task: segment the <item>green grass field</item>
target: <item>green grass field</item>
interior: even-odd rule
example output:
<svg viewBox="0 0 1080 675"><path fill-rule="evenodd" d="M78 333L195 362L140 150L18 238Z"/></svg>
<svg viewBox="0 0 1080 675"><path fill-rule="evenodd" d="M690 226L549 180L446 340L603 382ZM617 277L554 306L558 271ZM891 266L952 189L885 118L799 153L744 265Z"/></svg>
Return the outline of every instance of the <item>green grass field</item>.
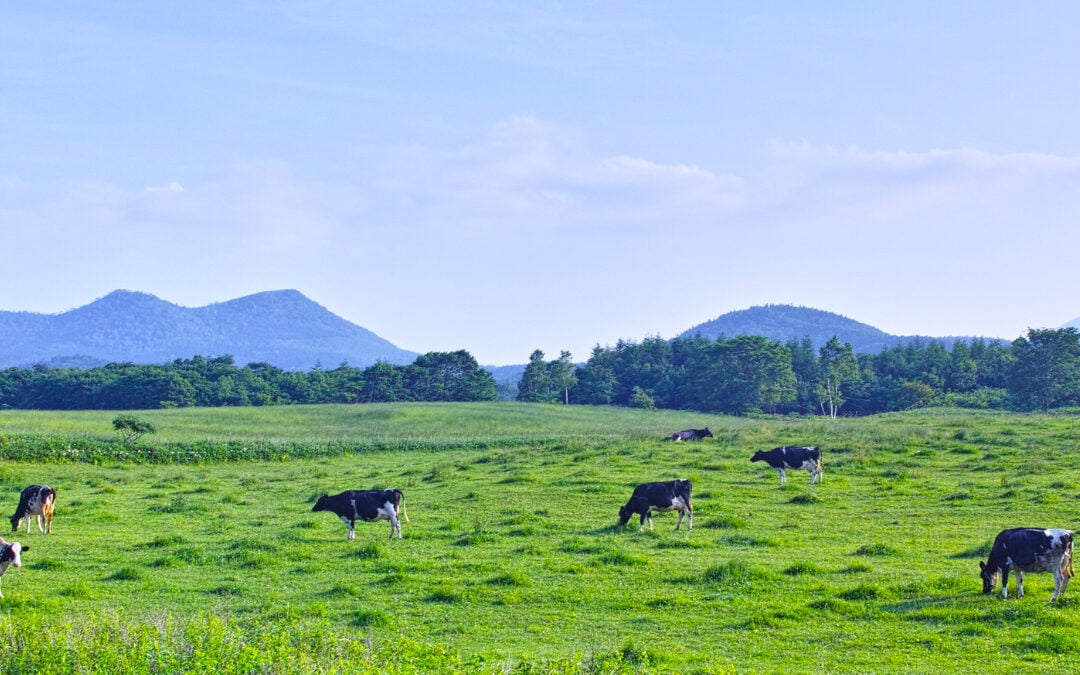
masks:
<svg viewBox="0 0 1080 675"><path fill-rule="evenodd" d="M151 411L136 413L160 429L139 446L248 442L283 448L272 460L175 463L148 461L73 461L63 448L86 442L119 445L109 412L54 413L0 412L0 448L12 451L50 437L56 457L0 463L0 497L9 516L23 486L48 482L59 494L53 534L21 533L25 565L4 574L0 604L0 670L7 672L560 672L1071 672L1080 654L1080 586L1050 605L1051 576L1028 575L1023 600L980 595L978 561L999 529L1021 525L1080 528L1074 506L1080 494L1080 417L931 411L857 419L748 419L671 412L498 403L390 405ZM404 490L409 518L402 540L389 541L389 523L359 524L352 543L335 515L309 512L319 493L390 486ZM694 481L695 529L676 532L674 514L656 514L654 531L615 527L618 510L638 482L686 477ZM806 472L790 472L787 487L779 487L775 470L748 461L753 451L782 444L822 445L825 484L811 487ZM674 430L709 425L716 437L699 443L662 442ZM295 457L290 450L309 443L327 456Z"/></svg>

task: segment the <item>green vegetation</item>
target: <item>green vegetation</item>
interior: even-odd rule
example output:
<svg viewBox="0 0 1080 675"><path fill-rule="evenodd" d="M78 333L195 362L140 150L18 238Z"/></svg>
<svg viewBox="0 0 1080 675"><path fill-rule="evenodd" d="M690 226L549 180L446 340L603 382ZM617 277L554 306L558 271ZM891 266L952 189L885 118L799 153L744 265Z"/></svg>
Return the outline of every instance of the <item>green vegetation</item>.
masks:
<svg viewBox="0 0 1080 675"><path fill-rule="evenodd" d="M461 350L449 353L433 352L418 356L412 365L400 366L380 362L364 370L343 364L329 371L317 367L309 372L286 371L266 363L250 363L240 369L230 356L207 358L199 356L158 365L115 363L93 369L35 367L28 370L16 368L0 369L0 408L57 410L110 409L126 410L151 408L236 406L411 401L484 401L497 399L496 385L491 372L480 368L470 353Z"/></svg>
<svg viewBox="0 0 1080 675"><path fill-rule="evenodd" d="M126 445L132 443L148 433L156 433L156 428L151 424L141 420L132 415L122 415L113 419L112 425L115 430L121 434Z"/></svg>
<svg viewBox="0 0 1080 675"><path fill-rule="evenodd" d="M639 343L621 341L613 348L595 347L587 363L574 367L569 351L548 362L540 349L533 352L516 389L517 401L688 410L725 414L867 415L945 405L978 409L1049 410L1080 405L1080 334L1075 328L1032 330L1009 345L998 341L955 342L950 352L938 341L906 343L874 354L858 354L834 337L815 352L809 338L784 344L759 336L708 339L698 336L667 341L655 336ZM261 362L238 368L230 357L180 359L164 365L113 364L92 370L35 368L0 370L0 409L119 409L381 402L468 402L496 400L500 391L491 372L481 368L467 351L423 354L407 367L378 363L362 370L343 364L330 371L288 372ZM508 397L512 385L504 381L501 395Z"/></svg>
<svg viewBox="0 0 1080 675"><path fill-rule="evenodd" d="M1075 527L1080 484L1068 461L1080 448L1077 414L1030 415L952 410L919 411L866 418L731 418L658 410L503 403L471 403L160 410L138 412L159 431L126 445L111 428L111 413L0 411L0 494L11 509L25 485L46 482L59 490L53 535L17 535L29 548L22 568L7 570L0 608L0 672L125 672L315 673L510 672L533 673L1070 671L1080 653L1080 596L1071 590L1051 606L1049 575L1028 575L1023 600L981 596L976 564L999 529L1020 525ZM351 543L337 517L309 511L319 493L378 487L402 488L411 522L403 524L404 540L389 541L389 523L360 524ZM655 531L615 527L618 510L636 483L679 477L694 480L695 530L674 532L674 515L655 514ZM753 451L791 442L822 445L825 484L811 487L806 474L792 472L784 488L770 469L748 461ZM166 459L178 448L197 444L221 449L221 461ZM716 437L695 444L660 441L674 430L708 425ZM81 443L99 448L93 462L63 452ZM264 448L265 461L248 461L242 447Z"/></svg>

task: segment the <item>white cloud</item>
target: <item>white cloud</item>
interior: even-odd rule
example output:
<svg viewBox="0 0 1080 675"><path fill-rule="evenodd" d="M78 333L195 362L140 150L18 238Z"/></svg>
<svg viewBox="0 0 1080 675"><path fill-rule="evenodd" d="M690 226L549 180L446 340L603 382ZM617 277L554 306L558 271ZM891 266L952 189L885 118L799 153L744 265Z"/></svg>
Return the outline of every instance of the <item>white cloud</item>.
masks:
<svg viewBox="0 0 1080 675"><path fill-rule="evenodd" d="M170 182L164 186L154 187L153 186L145 188L144 192L151 194L166 193L175 193L184 192L183 186L176 182Z"/></svg>

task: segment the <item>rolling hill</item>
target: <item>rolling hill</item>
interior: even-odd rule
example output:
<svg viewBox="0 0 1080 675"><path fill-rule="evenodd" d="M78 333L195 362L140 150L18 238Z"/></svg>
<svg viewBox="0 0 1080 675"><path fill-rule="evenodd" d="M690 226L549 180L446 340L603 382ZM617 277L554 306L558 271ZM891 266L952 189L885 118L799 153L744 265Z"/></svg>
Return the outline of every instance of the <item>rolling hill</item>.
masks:
<svg viewBox="0 0 1080 675"><path fill-rule="evenodd" d="M160 363L200 355L211 357L230 354L238 365L262 361L287 370L309 370L317 364L330 369L344 362L356 367L366 367L381 360L393 364L411 364L418 354L399 348L368 330L343 319L294 290L268 291L198 308L185 308L141 292L117 290L87 305L57 315L0 311L0 367L26 367L37 364L89 368L111 362Z"/></svg>
<svg viewBox="0 0 1080 675"><path fill-rule="evenodd" d="M868 325L835 313L804 307L788 305L764 305L728 313L686 330L678 337L691 337L697 334L712 340L722 336L729 338L739 335L752 335L761 336L784 343L809 337L815 348L819 348L835 335L841 343L850 343L855 353L877 353L883 349L915 341L937 340L950 349L955 341L971 341L971 337L959 337L895 336ZM1000 338L986 338L993 341Z"/></svg>

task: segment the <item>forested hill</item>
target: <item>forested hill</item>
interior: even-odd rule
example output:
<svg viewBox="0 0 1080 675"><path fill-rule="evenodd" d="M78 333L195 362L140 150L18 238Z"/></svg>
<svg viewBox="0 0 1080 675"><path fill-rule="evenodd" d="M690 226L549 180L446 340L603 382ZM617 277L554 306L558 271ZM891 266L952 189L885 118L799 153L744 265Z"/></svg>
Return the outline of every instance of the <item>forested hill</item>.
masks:
<svg viewBox="0 0 1080 675"><path fill-rule="evenodd" d="M331 369L345 362L354 367L367 367L379 361L395 364L411 364L418 354L399 348L370 331L345 320L295 290L268 291L198 308L184 308L146 293L119 290L82 307L55 315L0 311L0 367L25 367L41 363L51 366L93 367L111 362L164 363L197 355L210 356L232 355L236 363L265 362L286 370L307 371L317 364Z"/></svg>
<svg viewBox="0 0 1080 675"><path fill-rule="evenodd" d="M890 348L918 340L924 342L933 339L943 343L948 349L957 341L970 341L972 337L956 337L894 336L874 327L834 313L811 308L788 305L764 305L728 313L684 331L679 337L692 337L697 334L710 339L743 335L761 336L782 343L809 337L815 348L819 348L835 335L841 343L850 343L856 353L878 353L884 348Z"/></svg>

